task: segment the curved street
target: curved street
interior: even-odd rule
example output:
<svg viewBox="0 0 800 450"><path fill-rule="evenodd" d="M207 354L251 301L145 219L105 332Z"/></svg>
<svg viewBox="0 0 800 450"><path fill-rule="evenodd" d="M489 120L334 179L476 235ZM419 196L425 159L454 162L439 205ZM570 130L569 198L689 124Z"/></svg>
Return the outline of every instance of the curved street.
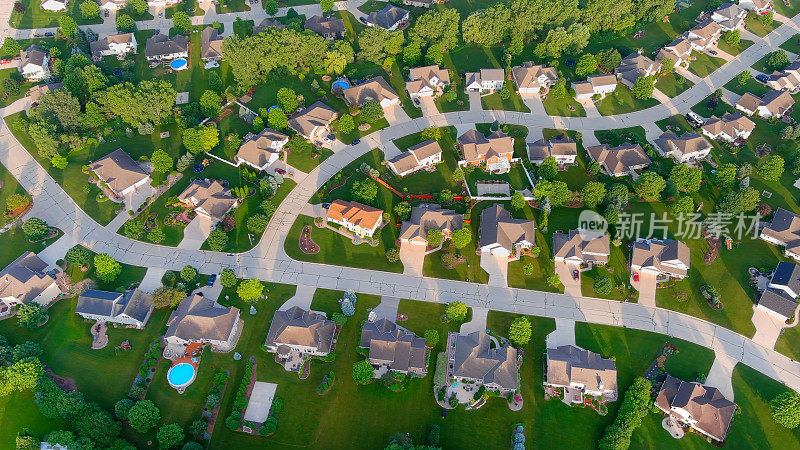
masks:
<svg viewBox="0 0 800 450"><path fill-rule="evenodd" d="M800 392L800 364L735 332L688 315L665 309L601 299L511 288L493 287L481 284L296 261L287 256L284 250L284 242L292 225L312 196L325 182L353 160L374 148L382 148L392 140L432 126L471 126L475 123L496 121L526 126L531 130L544 127L577 130L583 132L653 124L657 120L683 113L769 52L800 31L800 14L788 21L694 86L668 102L642 111L596 118L562 117L506 111L468 111L433 115L398 123L366 136L358 146L337 145L333 155L309 173L294 179L298 184L280 205L260 241L252 250L238 254L173 248L131 240L97 223L78 206L15 138L4 121L0 127L0 160L34 199L34 207L30 215L42 218L66 234L42 253L41 257L50 263L63 256L68 248L80 243L97 253L103 252L124 263L152 268L178 270L189 263L203 273L218 273L222 268L231 267L242 277L258 278L265 281L334 289L353 289L357 292L432 302L462 301L471 306L509 312L619 326L655 332L698 343L733 361L747 365L795 390ZM24 98L3 109L3 117L23 110L28 100ZM3 0L0 4L0 20L6 24L13 1ZM0 29L5 36L25 30ZM350 7L363 1L345 2Z"/></svg>

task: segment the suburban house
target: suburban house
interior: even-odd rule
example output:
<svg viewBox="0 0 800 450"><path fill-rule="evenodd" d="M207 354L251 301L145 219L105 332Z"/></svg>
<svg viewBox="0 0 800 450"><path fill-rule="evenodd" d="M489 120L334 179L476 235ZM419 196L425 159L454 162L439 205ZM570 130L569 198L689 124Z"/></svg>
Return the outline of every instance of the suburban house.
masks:
<svg viewBox="0 0 800 450"><path fill-rule="evenodd" d="M798 306L798 302L797 298L800 293L800 266L794 263L786 262L779 262L768 284L759 297L756 308L765 312L781 320L786 321L793 317Z"/></svg>
<svg viewBox="0 0 800 450"><path fill-rule="evenodd" d="M758 238L774 245L784 247L784 255L800 262L800 216L799 216L783 208L779 208L774 212L772 221L765 223Z"/></svg>
<svg viewBox="0 0 800 450"><path fill-rule="evenodd" d="M474 165L478 166L485 163L487 171L501 173L509 170L514 159L514 139L498 130L492 133L487 137L477 130L473 129L467 131L456 140L459 148L463 154L463 159L459 161L459 165Z"/></svg>
<svg viewBox="0 0 800 450"><path fill-rule="evenodd" d="M482 384L487 390L498 392L502 395L506 395L520 388L519 367L517 349L508 345L501 346L497 339L483 331L476 331L469 334L462 334L455 332L449 333L447 345L448 379L457 382L474 383L477 390Z"/></svg>
<svg viewBox="0 0 800 450"><path fill-rule="evenodd" d="M223 40L217 29L211 26L206 26L201 33L201 58L206 62L220 62L222 59L222 46Z"/></svg>
<svg viewBox="0 0 800 450"><path fill-rule="evenodd" d="M712 20L705 20L686 32L685 37L689 42L694 50L701 52L703 52L715 46L720 37L723 30L722 26L718 23Z"/></svg>
<svg viewBox="0 0 800 450"><path fill-rule="evenodd" d="M108 322L140 328L144 328L148 321L154 308L152 301L152 296L138 289L130 289L123 293L97 290L92 289L85 292L78 297L76 308L76 313L86 319L104 323Z"/></svg>
<svg viewBox="0 0 800 450"><path fill-rule="evenodd" d="M584 99L589 99L596 95L604 96L615 91L618 83L615 74L602 74L600 75L592 75L588 76L586 81L571 82L573 83L571 85L576 94L575 98L579 100Z"/></svg>
<svg viewBox="0 0 800 450"><path fill-rule="evenodd" d="M13 308L18 305L32 303L46 306L50 303L60 294L60 290L56 283L55 278L47 272L48 265L33 252L27 251L12 262L0 272L0 317L10 314Z"/></svg>
<svg viewBox="0 0 800 450"><path fill-rule="evenodd" d="M546 354L547 366L544 387L563 388L564 392L563 401L568 404L575 403L580 404L584 403L584 396L599 397L606 401L615 401L618 397L617 370L613 360L602 358L599 354L571 345L564 345L554 348L548 348Z"/></svg>
<svg viewBox="0 0 800 450"><path fill-rule="evenodd" d="M213 351L224 352L230 351L235 347L241 333L243 321L240 317L240 310L235 307L225 307L201 294L197 293L184 298L170 316L167 322L167 330L164 336L165 343L173 347L185 347L191 343L211 344Z"/></svg>
<svg viewBox="0 0 800 450"><path fill-rule="evenodd" d="M615 147L610 147L604 144L587 148L587 152L592 160L596 161L607 174L611 176L618 177L629 175L634 175L637 170L640 170L650 165L651 161L643 149L639 144L632 144L628 143Z"/></svg>
<svg viewBox="0 0 800 450"><path fill-rule="evenodd" d="M135 54L137 50L137 42L133 33L122 33L108 36L89 43L90 47L92 60L96 62L100 61L103 57L115 55L119 60L123 58L129 53Z"/></svg>
<svg viewBox="0 0 800 450"><path fill-rule="evenodd" d="M238 205L239 200L231 196L230 189L222 185L218 180L202 179L204 180L196 179L178 196L178 200L187 207L192 208L198 215L215 222L222 220L226 214Z"/></svg>
<svg viewBox="0 0 800 450"><path fill-rule="evenodd" d="M511 71L513 80L517 89L520 94L539 93L543 88L546 94L548 89L556 83L558 79L558 75L555 68L541 65L536 65L530 61L526 61L520 66L513 67Z"/></svg>
<svg viewBox="0 0 800 450"><path fill-rule="evenodd" d="M47 11L51 12L55 12L66 11L69 2L66 0L42 0L40 4L41 9Z"/></svg>
<svg viewBox="0 0 800 450"><path fill-rule="evenodd" d="M63 87L62 83L58 82L41 84L31 87L26 96L29 98L29 105L34 106L38 105L39 101L43 95L54 91L62 88Z"/></svg>
<svg viewBox="0 0 800 450"><path fill-rule="evenodd" d="M287 135L268 128L266 128L257 134L248 133L234 158L237 166L243 163L248 165L257 170L264 171L272 164L279 159L282 150L289 139Z"/></svg>
<svg viewBox="0 0 800 450"><path fill-rule="evenodd" d="M631 272L637 272L642 271L654 273L661 277L682 279L687 276L690 265L690 248L682 242L676 240L638 239L634 244L631 262Z"/></svg>
<svg viewBox="0 0 800 450"><path fill-rule="evenodd" d="M330 127L332 122L338 118L338 112L323 102L317 101L301 111L288 120L288 127L307 139L313 142L322 138L330 133Z"/></svg>
<svg viewBox="0 0 800 450"><path fill-rule="evenodd" d="M792 107L795 102L793 97L787 91L775 90L770 90L760 98L748 92L743 95L735 104L735 108L743 113L751 116L757 113L759 116L767 119L773 117L782 117L791 111Z"/></svg>
<svg viewBox="0 0 800 450"><path fill-rule="evenodd" d="M189 54L189 42L187 36L179 34L172 38L165 34L157 34L147 39L145 52L146 58L152 65L165 61L173 60L179 58L188 58Z"/></svg>
<svg viewBox="0 0 800 450"><path fill-rule="evenodd" d="M383 9L369 13L365 21L366 25L372 27L376 26L387 30L392 31L399 29L403 29L409 23L409 11L390 4L387 4Z"/></svg>
<svg viewBox="0 0 800 450"><path fill-rule="evenodd" d="M31 45L27 49L20 51L20 60L18 64L18 71L27 81L40 81L50 77L49 62L49 56L48 52L42 50L35 45Z"/></svg>
<svg viewBox="0 0 800 450"><path fill-rule="evenodd" d="M364 103L371 100L379 102L382 108L386 108L399 103L401 99L382 76L378 76L364 83L344 89L342 92L345 102L350 106L360 107Z"/></svg>
<svg viewBox="0 0 800 450"><path fill-rule="evenodd" d="M723 31L730 31L741 28L744 23L744 19L747 14L747 10L742 8L741 6L731 2L721 4L712 14L711 19L720 25Z"/></svg>
<svg viewBox="0 0 800 450"><path fill-rule="evenodd" d="M795 94L800 88L800 59L797 59L782 71L775 71L770 75L766 84L773 89L788 91Z"/></svg>
<svg viewBox="0 0 800 450"><path fill-rule="evenodd" d="M258 34L272 27L279 30L280 29L286 28L286 25L274 19L269 18L265 18L258 24L254 24L253 29L253 35ZM306 20L306 25L308 22Z"/></svg>
<svg viewBox="0 0 800 450"><path fill-rule="evenodd" d="M104 11L116 11L124 9L126 6L126 0L99 0L100 9Z"/></svg>
<svg viewBox="0 0 800 450"><path fill-rule="evenodd" d="M660 72L661 68L661 64L639 53L632 53L623 59L620 65L615 69L615 73L619 81L627 87L632 88L638 78L652 76Z"/></svg>
<svg viewBox="0 0 800 450"><path fill-rule="evenodd" d="M701 126L702 133L710 139L720 139L729 142L733 142L741 139L743 140L748 138L755 127L755 123L746 117L738 113L727 113L720 118L713 116Z"/></svg>
<svg viewBox="0 0 800 450"><path fill-rule="evenodd" d="M408 374L424 377L427 373L427 366L426 361L427 355L426 340L386 319L382 318L374 321L367 321L363 324L359 347L369 351L367 358L376 370L375 375L376 379L386 371Z"/></svg>
<svg viewBox="0 0 800 450"><path fill-rule="evenodd" d="M361 237L372 237L375 232L383 222L383 211L379 209L356 202L347 202L337 199L331 203L327 210L326 217L327 222L337 224L343 227Z"/></svg>
<svg viewBox="0 0 800 450"><path fill-rule="evenodd" d="M305 29L316 33L328 40L333 40L343 38L346 30L342 19L333 17L325 17L316 15L307 18L304 25Z"/></svg>
<svg viewBox="0 0 800 450"><path fill-rule="evenodd" d="M757 14L762 15L775 11L774 6L772 0L740 0L739 5L742 8L749 11L752 11Z"/></svg>
<svg viewBox="0 0 800 450"><path fill-rule="evenodd" d="M444 0L403 0L403 5L415 7L428 8L433 4L440 3L444 2Z"/></svg>
<svg viewBox="0 0 800 450"><path fill-rule="evenodd" d="M685 38L679 37L674 40L660 49L656 56L656 60L659 65L666 57L670 59L674 62L674 66L680 66L688 63L692 52L692 44Z"/></svg>
<svg viewBox="0 0 800 450"><path fill-rule="evenodd" d="M119 148L99 160L89 164L90 170L97 175L100 181L106 184L107 188L118 197L124 196L133 192L142 186L150 182L149 174L134 160L123 149Z"/></svg>
<svg viewBox="0 0 800 450"><path fill-rule="evenodd" d="M732 418L737 408L736 404L726 399L718 389L695 382L685 382L668 374L656 398L655 406L681 424L692 428L696 431L718 442L724 441L731 423Z"/></svg>
<svg viewBox="0 0 800 450"><path fill-rule="evenodd" d="M534 220L514 219L508 211L500 204L496 204L483 210L480 217L479 244L480 251L484 253L518 259L524 251L534 246L535 242L535 224Z"/></svg>
<svg viewBox="0 0 800 450"><path fill-rule="evenodd" d="M595 265L607 265L610 255L610 239L608 234L594 235L587 232L582 233L580 229L569 230L568 234L558 231L553 234L553 252L555 261L576 265L581 265L585 264L589 269Z"/></svg>
<svg viewBox="0 0 800 450"><path fill-rule="evenodd" d="M677 163L685 163L704 159L710 154L712 147L711 143L699 133L695 132L687 132L680 136L671 130L663 133L659 138L654 141L656 150L663 156L670 157Z"/></svg>
<svg viewBox="0 0 800 450"><path fill-rule="evenodd" d="M416 245L428 246L428 242L427 238L429 230L436 229L441 231L445 239L449 239L454 231L461 229L463 226L463 215L447 209L442 209L440 205L436 204L422 204L412 208L409 220L402 222L400 236L401 245L405 243Z"/></svg>
<svg viewBox="0 0 800 450"><path fill-rule="evenodd" d="M409 79L406 83L406 89L409 95L412 100L421 97L437 96L441 94L444 88L450 84L450 77L447 69L442 69L436 65L412 68L410 70Z"/></svg>
<svg viewBox="0 0 800 450"><path fill-rule="evenodd" d="M288 309L276 311L270 325L265 343L266 351L276 354L277 359L283 362L300 359L306 356L316 356L323 357L327 355L333 350L336 339L336 326L334 322L328 319L324 313L306 310L294 306Z"/></svg>
<svg viewBox="0 0 800 450"><path fill-rule="evenodd" d="M434 166L442 161L442 149L436 140L428 140L410 147L404 152L393 158L387 160L387 167L395 174L402 177L426 168Z"/></svg>
<svg viewBox="0 0 800 450"><path fill-rule="evenodd" d="M577 153L577 145L575 141L563 135L561 135L549 140L541 139L533 143L528 144L528 148L529 158L532 163L539 165L549 157L553 157L559 166L570 165L575 164Z"/></svg>
<svg viewBox="0 0 800 450"><path fill-rule="evenodd" d="M492 68L494 69L482 69L478 72L471 72L465 73L465 90L468 92L478 92L482 94L494 92L501 90L505 81L505 71L501 69Z"/></svg>

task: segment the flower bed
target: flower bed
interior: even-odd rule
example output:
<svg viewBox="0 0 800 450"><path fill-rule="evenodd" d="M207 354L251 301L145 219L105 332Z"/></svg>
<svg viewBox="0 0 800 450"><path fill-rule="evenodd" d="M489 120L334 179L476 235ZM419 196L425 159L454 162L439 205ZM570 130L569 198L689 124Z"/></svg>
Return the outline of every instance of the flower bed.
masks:
<svg viewBox="0 0 800 450"><path fill-rule="evenodd" d="M320 383L316 389L317 395L324 395L328 393L332 388L335 382L335 375L333 371L331 371L325 375Z"/></svg>
<svg viewBox="0 0 800 450"><path fill-rule="evenodd" d="M248 360L242 380L237 391L235 399L233 403L234 408L230 414L226 419L226 426L233 431L243 431L242 422L243 414L247 407L251 391L256 380L256 359L252 357Z"/></svg>

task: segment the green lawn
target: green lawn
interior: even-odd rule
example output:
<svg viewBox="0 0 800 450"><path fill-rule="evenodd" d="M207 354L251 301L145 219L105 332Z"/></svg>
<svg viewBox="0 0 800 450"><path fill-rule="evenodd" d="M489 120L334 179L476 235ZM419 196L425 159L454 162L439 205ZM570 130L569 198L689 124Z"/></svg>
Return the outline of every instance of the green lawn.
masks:
<svg viewBox="0 0 800 450"><path fill-rule="evenodd" d="M781 25L781 23L773 20L772 23L766 24L766 25L762 22L760 17L751 11L745 18L745 28L749 31L759 36L763 37L776 28Z"/></svg>
<svg viewBox="0 0 800 450"><path fill-rule="evenodd" d="M656 122L656 125L664 131L671 129L677 133L681 134L688 131L692 131L693 127L691 126L683 115L674 115Z"/></svg>
<svg viewBox="0 0 800 450"><path fill-rule="evenodd" d="M758 71L766 74L770 74L774 71L779 71L783 69L783 67L772 67L767 64L767 62L770 57L771 53L767 53L767 54L750 66L754 69Z"/></svg>
<svg viewBox="0 0 800 450"><path fill-rule="evenodd" d="M749 47L753 44L753 42L745 39L741 39L739 45L735 47L730 46L723 38L718 41L717 45L719 49L734 56L736 56Z"/></svg>
<svg viewBox="0 0 800 450"><path fill-rule="evenodd" d="M21 14L12 10L9 23L13 28L22 29L53 27L59 27L58 18L65 15L72 16L79 25L96 24L103 23L99 15L94 18L87 19L82 16L79 6L79 2L75 1L68 4L66 11L56 12L49 12L40 8L41 0L17 0L26 7L25 13Z"/></svg>
<svg viewBox="0 0 800 450"><path fill-rule="evenodd" d="M779 47L789 52L797 54L800 53L800 34L796 34L784 42Z"/></svg>
<svg viewBox="0 0 800 450"><path fill-rule="evenodd" d="M668 74L662 75L655 84L655 88L659 90L669 97L671 98L675 97L693 86L692 82L673 72Z"/></svg>
<svg viewBox="0 0 800 450"><path fill-rule="evenodd" d="M251 10L247 0L228 0L223 3L216 3L216 12L220 14L236 12L249 11Z"/></svg>
<svg viewBox="0 0 800 450"><path fill-rule="evenodd" d="M748 92L760 97L771 90L769 87L764 84L759 82L752 77L750 77L744 85L740 85L736 77L724 85L724 87L729 90L740 95Z"/></svg>
<svg viewBox="0 0 800 450"><path fill-rule="evenodd" d="M580 103L570 96L560 99L555 98L553 95L549 95L543 102L544 108L548 115L567 117L586 117L586 111Z"/></svg>
<svg viewBox="0 0 800 450"><path fill-rule="evenodd" d="M707 97L691 108L691 110L708 119L712 115L721 116L728 112L734 111L734 108L720 99L717 101L716 106L711 106L709 102L711 101L713 94Z"/></svg>
<svg viewBox="0 0 800 450"><path fill-rule="evenodd" d="M309 173L334 153L329 149L323 147L321 148L316 148L310 151L303 152L291 151L287 151L287 160L288 164L303 172Z"/></svg>
<svg viewBox="0 0 800 450"><path fill-rule="evenodd" d="M2 90L2 95L0 95L0 107L8 105L19 99L24 97L30 88L37 83L23 82L19 87L18 92L12 95ZM0 87L5 80L10 78L12 74L19 72L16 68L5 69L0 70Z"/></svg>
<svg viewBox="0 0 800 450"><path fill-rule="evenodd" d="M704 53L693 51L692 56L696 58L689 64L689 70L696 75L702 78L707 76L725 63L725 60L721 58L713 57Z"/></svg>
<svg viewBox="0 0 800 450"><path fill-rule="evenodd" d="M520 95L514 92L511 97L507 100L502 99L499 93L494 93L487 95L481 97L482 108L486 110L501 110L525 112L527 113L531 111L524 103Z"/></svg>
<svg viewBox="0 0 800 450"><path fill-rule="evenodd" d="M386 6L386 2L374 0L369 0L363 4L356 9L366 14L373 12L378 11L382 9Z"/></svg>
<svg viewBox="0 0 800 450"><path fill-rule="evenodd" d="M650 98L642 100L634 97L631 90L623 84L619 84L614 92L608 95L597 104L597 108L601 115L612 115L636 111L648 108L660 104L656 99Z"/></svg>

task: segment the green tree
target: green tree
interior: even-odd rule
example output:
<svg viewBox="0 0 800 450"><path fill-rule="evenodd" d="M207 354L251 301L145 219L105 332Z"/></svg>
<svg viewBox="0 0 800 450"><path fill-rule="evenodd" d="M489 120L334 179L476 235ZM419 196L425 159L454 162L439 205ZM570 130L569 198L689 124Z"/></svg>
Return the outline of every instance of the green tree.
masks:
<svg viewBox="0 0 800 450"><path fill-rule="evenodd" d="M395 213L401 221L407 220L410 216L412 208L409 202L403 201L394 206L394 211Z"/></svg>
<svg viewBox="0 0 800 450"><path fill-rule="evenodd" d="M29 115L35 120L45 121L58 127L63 130L74 130L80 125L82 118L80 103L71 93L64 89L61 89L49 92L41 97L37 106L31 109Z"/></svg>
<svg viewBox="0 0 800 450"><path fill-rule="evenodd" d="M568 94L566 86L566 79L560 77L557 82L551 87L550 94L556 99L563 99L567 98ZM504 88L511 85L509 83L505 83Z"/></svg>
<svg viewBox="0 0 800 450"><path fill-rule="evenodd" d="M65 257L66 262L80 267L88 265L92 261L92 256L91 252L84 248L79 246L75 246L68 250Z"/></svg>
<svg viewBox="0 0 800 450"><path fill-rule="evenodd" d="M268 122L270 127L277 130L283 130L287 128L288 124L288 120L285 113L283 109L279 108L274 108L268 112Z"/></svg>
<svg viewBox="0 0 800 450"><path fill-rule="evenodd" d="M25 221L22 226L22 229L28 239L34 241L40 240L48 236L50 228L45 221L35 217Z"/></svg>
<svg viewBox="0 0 800 450"><path fill-rule="evenodd" d="M541 177L546 180L552 180L556 178L558 172L556 159L551 156L544 159L537 169L537 174Z"/></svg>
<svg viewBox="0 0 800 450"><path fill-rule="evenodd" d="M645 200L654 200L659 198L659 196L666 186L666 183L664 179L656 173L651 171L644 171L634 183L634 190L638 196Z"/></svg>
<svg viewBox="0 0 800 450"><path fill-rule="evenodd" d="M198 154L204 151L209 151L217 145L219 141L219 133L216 127L208 125L200 125L195 128L188 128L183 131L182 140L184 147L194 154Z"/></svg>
<svg viewBox="0 0 800 450"><path fill-rule="evenodd" d="M265 11L268 15L273 16L278 12L279 8L279 6L276 0L268 0L262 3Z"/></svg>
<svg viewBox="0 0 800 450"><path fill-rule="evenodd" d="M201 97L199 102L202 111L204 115L210 118L215 118L219 116L221 103L222 100L219 94L211 90L205 90Z"/></svg>
<svg viewBox="0 0 800 450"><path fill-rule="evenodd" d="M122 267L120 263L116 261L107 254L101 253L94 256L95 276L102 281L107 282L112 282L122 273Z"/></svg>
<svg viewBox="0 0 800 450"><path fill-rule="evenodd" d="M111 415L96 404L92 403L85 405L84 409L77 415L72 424L75 432L81 438L87 438L104 447L112 444L121 431L121 425Z"/></svg>
<svg viewBox="0 0 800 450"><path fill-rule="evenodd" d="M147 12L148 8L146 0L126 0L126 8L132 11L138 15L141 15Z"/></svg>
<svg viewBox="0 0 800 450"><path fill-rule="evenodd" d="M248 279L240 282L237 288L237 294L243 301L248 302L255 302L262 295L263 289L263 284L259 280L255 279Z"/></svg>
<svg viewBox="0 0 800 450"><path fill-rule="evenodd" d="M211 231L206 241L209 247L213 251L217 251L219 252L224 251L227 246L228 238L227 234L220 229L216 229Z"/></svg>
<svg viewBox="0 0 800 450"><path fill-rule="evenodd" d="M451 245L459 249L462 249L472 241L472 233L468 227L464 227L453 232L451 238Z"/></svg>
<svg viewBox="0 0 800 450"><path fill-rule="evenodd" d="M445 311L446 316L451 320L458 322L462 322L466 320L468 312L468 306L462 302L456 301L448 304Z"/></svg>
<svg viewBox="0 0 800 450"><path fill-rule="evenodd" d="M62 34L66 37L70 39L74 37L77 26L75 20L71 17L67 15L61 15L58 19L59 24L59 28Z"/></svg>
<svg viewBox="0 0 800 450"><path fill-rule="evenodd" d="M449 9L442 10L431 10L426 12L420 16L414 21L414 25L409 30L409 39L412 45L417 45L418 48L423 45L430 46L436 45L442 51L446 51L454 49L458 43L459 37L459 28L460 16L457 10ZM404 60L409 64L412 64L406 60L404 49Z"/></svg>
<svg viewBox="0 0 800 450"><path fill-rule="evenodd" d="M116 17L115 23L117 31L123 33L132 32L136 31L136 24L133 18L129 14L123 13L118 13Z"/></svg>
<svg viewBox="0 0 800 450"><path fill-rule="evenodd" d="M670 171L669 179L677 186L680 191L690 193L694 193L699 190L702 182L702 170L698 167L691 167L684 164L676 164Z"/></svg>
<svg viewBox="0 0 800 450"><path fill-rule="evenodd" d="M358 384L364 385L369 383L373 380L374 376L374 369L368 360L361 360L354 363L353 368L353 377L354 381Z"/></svg>
<svg viewBox="0 0 800 450"><path fill-rule="evenodd" d="M517 346L524 346L529 343L532 333L532 327L529 319L525 316L515 318L511 323L508 332L509 339Z"/></svg>
<svg viewBox="0 0 800 450"><path fill-rule="evenodd" d="M177 29L179 33L184 33L190 30L192 26L191 19L186 12L179 10L174 12L172 19L173 26Z"/></svg>
<svg viewBox="0 0 800 450"><path fill-rule="evenodd" d="M128 415L129 410L134 406L135 402L128 398L123 398L116 402L114 410L116 417L120 420L126 420Z"/></svg>
<svg viewBox="0 0 800 450"><path fill-rule="evenodd" d="M646 77L639 77L634 84L632 91L633 96L638 99L642 99L642 100L651 98L654 90L654 79L651 75Z"/></svg>
<svg viewBox="0 0 800 450"><path fill-rule="evenodd" d="M588 53L581 56L578 61L576 65L575 70L576 76L580 77L584 77L588 75L594 74L597 70L598 65L597 60L594 55Z"/></svg>
<svg viewBox="0 0 800 450"><path fill-rule="evenodd" d="M443 234L441 230L437 228L433 228L427 231L427 237L428 245L432 247L437 247L442 244L444 238Z"/></svg>
<svg viewBox="0 0 800 450"><path fill-rule="evenodd" d="M601 69L604 73L608 73L612 71L620 65L622 58L618 50L614 48L611 49L603 50L599 52L596 58L598 62Z"/></svg>
<svg viewBox="0 0 800 450"><path fill-rule="evenodd" d="M516 210L519 210L525 207L526 203L526 202L522 193L520 192L515 192L511 197L511 207Z"/></svg>
<svg viewBox="0 0 800 450"><path fill-rule="evenodd" d="M22 49L21 47L15 39L8 37L6 37L2 46L0 49L0 53L4 57L11 57L11 58L19 56Z"/></svg>
<svg viewBox="0 0 800 450"><path fill-rule="evenodd" d="M590 181L585 184L581 191L583 202L588 208L594 208L602 202L606 195L605 185L603 183L595 181Z"/></svg>
<svg viewBox="0 0 800 450"><path fill-rule="evenodd" d="M738 49L740 45L740 32L737 28L736 30L728 31L723 34L723 39L729 46L733 48Z"/></svg>
<svg viewBox="0 0 800 450"><path fill-rule="evenodd" d="M139 239L144 232L144 227L141 221L135 219L131 219L126 222L124 226L124 232L126 237L133 239Z"/></svg>
<svg viewBox="0 0 800 450"><path fill-rule="evenodd" d="M439 340L439 332L434 329L429 329L424 332L424 337L426 341L426 345L431 348L435 347Z"/></svg>
<svg viewBox="0 0 800 450"><path fill-rule="evenodd" d="M34 329L38 327L40 323L44 322L47 319L48 315L45 309L40 305L36 303L30 303L26 304L23 304L18 307L16 315L19 325L24 328L30 329Z"/></svg>
<svg viewBox="0 0 800 450"><path fill-rule="evenodd" d="M68 160L66 156L59 154L55 155L51 158L51 165L55 168L60 170L64 170L68 165Z"/></svg>
<svg viewBox="0 0 800 450"><path fill-rule="evenodd" d="M788 391L780 394L771 400L770 405L772 416L776 423L790 429L796 429L800 423L800 394L793 391Z"/></svg>
<svg viewBox="0 0 800 450"><path fill-rule="evenodd" d="M84 0L80 5L81 14L83 18L89 19L94 18L99 16L99 5L95 1L91 0Z"/></svg>
<svg viewBox="0 0 800 450"><path fill-rule="evenodd" d="M678 217L682 215L687 218L691 216L694 211L694 202L691 196L679 196L670 208L670 210L673 216Z"/></svg>
<svg viewBox="0 0 800 450"><path fill-rule="evenodd" d="M355 123L354 125L353 117L349 114L343 114L336 122L336 129L341 133L345 135L349 135L355 128Z"/></svg>
<svg viewBox="0 0 800 450"><path fill-rule="evenodd" d="M507 36L509 28L511 24L511 12L508 7L503 4L497 4L488 8L471 13L462 23L462 36L464 41L481 46L489 47L497 45Z"/></svg>
<svg viewBox="0 0 800 450"><path fill-rule="evenodd" d="M717 167L716 173L712 176L712 180L716 186L725 188L729 188L733 186L736 182L737 170L736 166L732 163L725 163Z"/></svg>
<svg viewBox="0 0 800 450"><path fill-rule="evenodd" d="M769 53L767 58L766 65L770 69L774 71L779 71L784 69L791 63L787 54L783 49L779 49L779 50Z"/></svg>
<svg viewBox="0 0 800 450"><path fill-rule="evenodd" d="M220 276L220 282L223 287L230 288L234 287L237 283L237 279L236 275L233 270L229 268L226 268L221 271Z"/></svg>
<svg viewBox="0 0 800 450"><path fill-rule="evenodd" d="M172 170L173 164L173 158L167 153L161 149L157 149L153 151L151 156L150 161L153 167L153 171L157 173L166 173Z"/></svg>
<svg viewBox="0 0 800 450"><path fill-rule="evenodd" d="M284 111L293 111L298 108L299 104L295 91L289 88L283 87L278 90L277 95L278 102Z"/></svg>
<svg viewBox="0 0 800 450"><path fill-rule="evenodd" d="M26 194L15 193L6 198L6 206L7 210L16 212L21 210L27 207L30 203L30 199Z"/></svg>
<svg viewBox="0 0 800 450"><path fill-rule="evenodd" d="M145 433L156 426L161 419L161 415L158 407L150 400L140 400L133 405L128 411L127 418L131 427L135 430L141 433Z"/></svg>
<svg viewBox="0 0 800 450"><path fill-rule="evenodd" d="M363 122L372 123L378 120L383 117L384 113L383 109L378 101L372 100L368 100L361 105L360 109Z"/></svg>
<svg viewBox="0 0 800 450"><path fill-rule="evenodd" d="M759 173L765 181L778 181L781 177L784 171L784 160L782 156L776 154L772 154L763 160L759 167Z"/></svg>
<svg viewBox="0 0 800 450"><path fill-rule="evenodd" d="M363 180L358 180L353 183L351 190L352 195L356 200L368 203L374 202L377 196L378 190L378 186L372 179L367 179Z"/></svg>
<svg viewBox="0 0 800 450"><path fill-rule="evenodd" d="M175 307L186 297L186 293L180 290L164 286L162 286L154 291L152 297L153 305L157 308Z"/></svg>
<svg viewBox="0 0 800 450"><path fill-rule="evenodd" d="M158 429L157 436L156 435L160 449L168 449L180 445L184 439L184 433L181 427L176 423L164 425Z"/></svg>
<svg viewBox="0 0 800 450"><path fill-rule="evenodd" d="M333 10L334 2L333 0L320 0L320 5L323 12L330 12Z"/></svg>
<svg viewBox="0 0 800 450"><path fill-rule="evenodd" d="M268 225L269 219L266 215L260 214L255 214L250 216L247 220L247 228L249 232L257 236L261 235Z"/></svg>
<svg viewBox="0 0 800 450"><path fill-rule="evenodd" d="M570 193L569 187L565 182L559 181L554 181L542 180L536 185L533 193L534 197L542 201L549 198L549 203L551 207L559 207L564 205L569 197Z"/></svg>
<svg viewBox="0 0 800 450"><path fill-rule="evenodd" d="M197 269L189 265L186 265L181 269L180 274L181 279L187 283L192 283L196 281L198 276L198 272Z"/></svg>
<svg viewBox="0 0 800 450"><path fill-rule="evenodd" d="M759 191L751 187L747 187L743 189L731 192L722 197L716 206L718 211L733 214L737 214L752 211L757 205L760 200L760 195Z"/></svg>

